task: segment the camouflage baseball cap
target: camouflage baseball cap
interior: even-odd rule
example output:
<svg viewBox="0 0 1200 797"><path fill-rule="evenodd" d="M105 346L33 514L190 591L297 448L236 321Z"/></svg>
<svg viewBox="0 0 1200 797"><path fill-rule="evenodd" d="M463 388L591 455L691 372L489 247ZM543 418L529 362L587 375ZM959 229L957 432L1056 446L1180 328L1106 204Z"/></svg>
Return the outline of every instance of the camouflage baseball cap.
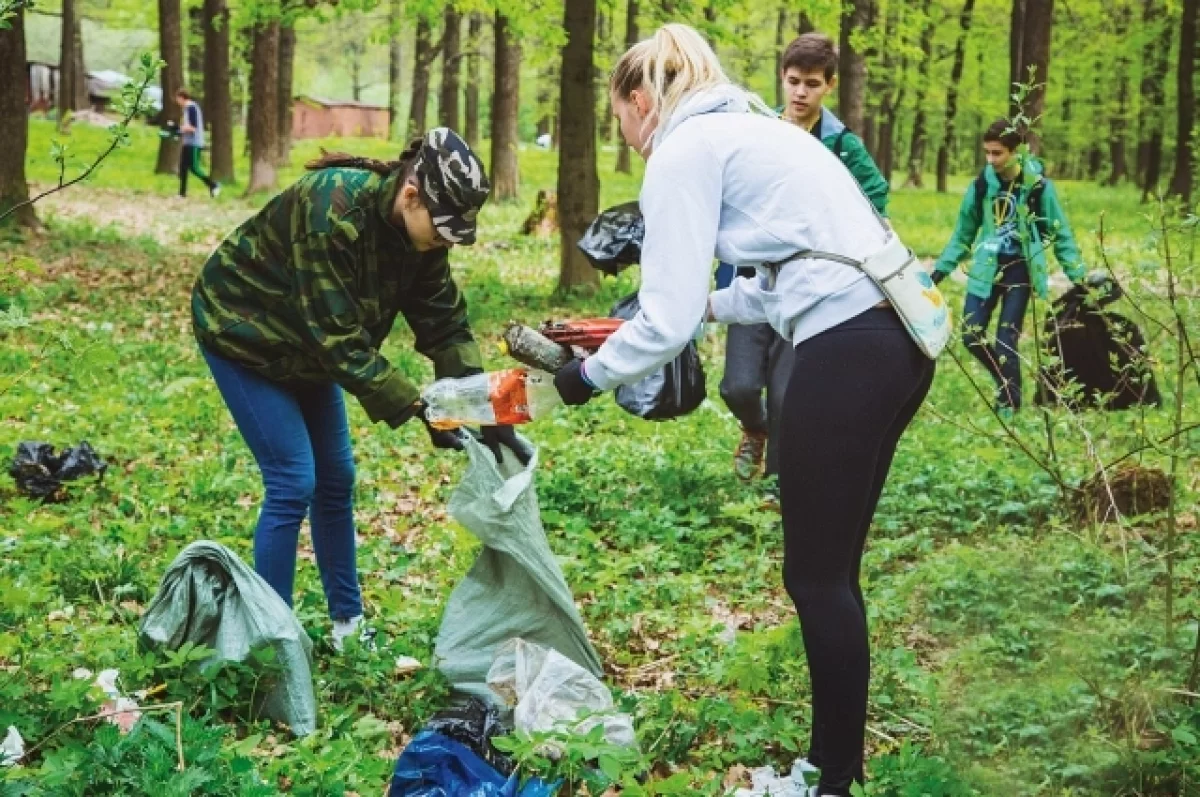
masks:
<svg viewBox="0 0 1200 797"><path fill-rule="evenodd" d="M486 201L490 191L490 184L480 160L458 134L446 127L440 127L429 131L423 139L416 167L422 198L431 215L434 228L440 236L451 243L469 245L475 242L477 214Z"/></svg>

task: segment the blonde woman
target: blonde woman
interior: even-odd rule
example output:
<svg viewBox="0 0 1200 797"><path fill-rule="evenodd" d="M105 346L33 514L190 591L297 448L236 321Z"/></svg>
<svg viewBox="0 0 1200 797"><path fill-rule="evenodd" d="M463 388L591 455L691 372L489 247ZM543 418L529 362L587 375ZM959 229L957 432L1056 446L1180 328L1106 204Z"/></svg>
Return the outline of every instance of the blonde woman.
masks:
<svg viewBox="0 0 1200 797"><path fill-rule="evenodd" d="M782 406L779 477L784 530L784 583L799 613L812 682L814 714L810 761L822 770L814 795L849 795L852 784L863 779L863 748L869 676L868 634L858 575L865 539L898 442L928 392L934 371L880 291L863 273L851 266L820 258L790 259L808 250L861 260L895 243L848 171L820 141L802 129L774 118L760 101L729 82L709 45L689 26L668 25L624 54L610 78L611 101L626 140L648 160L640 200L646 226L642 255L641 313L625 324L592 358L572 364L557 375L556 386L567 404L583 404L599 391L634 382L676 356L706 318L729 324L768 323L795 346L795 365ZM758 278L737 278L729 288L708 294L713 257L738 266L755 266Z"/></svg>

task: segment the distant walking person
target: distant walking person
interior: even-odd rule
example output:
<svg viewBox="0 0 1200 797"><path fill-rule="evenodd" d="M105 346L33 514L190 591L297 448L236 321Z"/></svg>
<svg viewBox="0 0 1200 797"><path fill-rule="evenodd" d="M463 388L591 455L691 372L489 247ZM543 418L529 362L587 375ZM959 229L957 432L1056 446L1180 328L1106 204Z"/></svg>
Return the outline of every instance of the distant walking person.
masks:
<svg viewBox="0 0 1200 797"><path fill-rule="evenodd" d="M180 129L182 141L180 166L179 170L180 182L180 197L186 197L189 172L193 173L208 187L210 196L217 197L220 193L220 186L201 170L200 161L200 152L205 145L203 115L199 106L185 89L179 89L174 97L183 111Z"/></svg>

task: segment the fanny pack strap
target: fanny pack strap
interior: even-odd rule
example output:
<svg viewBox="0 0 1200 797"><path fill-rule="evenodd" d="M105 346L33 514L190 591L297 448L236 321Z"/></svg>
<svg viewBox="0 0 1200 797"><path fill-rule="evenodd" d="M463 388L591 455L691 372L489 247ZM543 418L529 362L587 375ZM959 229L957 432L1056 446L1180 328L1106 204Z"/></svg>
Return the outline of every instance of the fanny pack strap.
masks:
<svg viewBox="0 0 1200 797"><path fill-rule="evenodd" d="M773 290L777 281L778 275L783 266L794 261L803 259L824 260L839 263L863 272L863 261L832 253L815 250L802 250L778 262L764 264L770 273L769 288ZM910 251L907 259L892 272L884 276L878 278L878 282L884 282L901 272L911 264L915 257Z"/></svg>

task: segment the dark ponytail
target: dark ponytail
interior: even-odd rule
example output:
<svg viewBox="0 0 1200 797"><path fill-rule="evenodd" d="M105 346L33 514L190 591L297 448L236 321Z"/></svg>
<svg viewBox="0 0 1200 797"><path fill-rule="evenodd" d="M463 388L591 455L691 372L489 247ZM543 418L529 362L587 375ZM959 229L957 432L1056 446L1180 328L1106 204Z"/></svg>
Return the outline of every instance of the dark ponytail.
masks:
<svg viewBox="0 0 1200 797"><path fill-rule="evenodd" d="M394 161L383 161L369 157L352 155L344 152L328 152L322 148L320 157L305 163L305 169L316 170L327 168L350 168L367 170L386 177L398 171L402 173L405 179L412 176L418 154L423 143L423 138L414 138Z"/></svg>

